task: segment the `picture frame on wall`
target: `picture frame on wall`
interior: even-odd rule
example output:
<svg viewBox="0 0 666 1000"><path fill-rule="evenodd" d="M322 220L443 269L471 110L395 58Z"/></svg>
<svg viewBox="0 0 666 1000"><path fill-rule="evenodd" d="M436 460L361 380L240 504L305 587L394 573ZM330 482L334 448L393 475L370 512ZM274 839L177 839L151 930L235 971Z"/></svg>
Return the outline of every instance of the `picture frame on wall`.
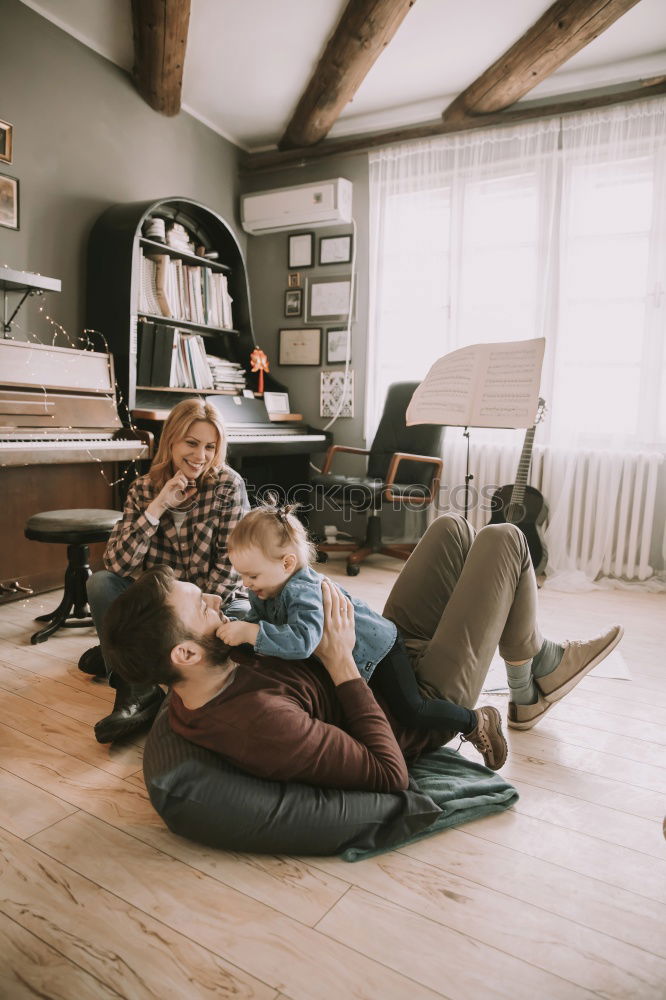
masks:
<svg viewBox="0 0 666 1000"><path fill-rule="evenodd" d="M340 236L329 236L321 237L319 243L319 264L323 265L342 264L351 263L352 257L352 233Z"/></svg>
<svg viewBox="0 0 666 1000"><path fill-rule="evenodd" d="M308 306L308 321L346 321L349 314L351 283L351 274L332 277L314 278L309 281L307 302Z"/></svg>
<svg viewBox="0 0 666 1000"><path fill-rule="evenodd" d="M13 127L10 123L0 120L0 161L11 164L12 160L13 132Z"/></svg>
<svg viewBox="0 0 666 1000"><path fill-rule="evenodd" d="M286 366L319 366L321 362L321 328L283 328L279 330L278 351L278 364Z"/></svg>
<svg viewBox="0 0 666 1000"><path fill-rule="evenodd" d="M314 266L314 232L301 232L288 235L288 266L290 270L309 268Z"/></svg>
<svg viewBox="0 0 666 1000"><path fill-rule="evenodd" d="M344 364L347 360L347 343L348 335L346 327L333 327L326 330L326 364ZM349 350L349 361L351 361L351 339L350 337Z"/></svg>
<svg viewBox="0 0 666 1000"><path fill-rule="evenodd" d="M285 291L284 308L284 317L298 317L302 315L303 292L301 288L293 288Z"/></svg>
<svg viewBox="0 0 666 1000"><path fill-rule="evenodd" d="M0 226L15 230L19 230L19 183L18 179L4 174L0 174Z"/></svg>
<svg viewBox="0 0 666 1000"><path fill-rule="evenodd" d="M300 272L292 272L288 274L288 279L287 284L289 289L296 288L301 288L301 276Z"/></svg>
<svg viewBox="0 0 666 1000"><path fill-rule="evenodd" d="M354 414L354 373L352 369L341 371L333 371L321 370L320 375L320 417L333 417L352 418Z"/></svg>

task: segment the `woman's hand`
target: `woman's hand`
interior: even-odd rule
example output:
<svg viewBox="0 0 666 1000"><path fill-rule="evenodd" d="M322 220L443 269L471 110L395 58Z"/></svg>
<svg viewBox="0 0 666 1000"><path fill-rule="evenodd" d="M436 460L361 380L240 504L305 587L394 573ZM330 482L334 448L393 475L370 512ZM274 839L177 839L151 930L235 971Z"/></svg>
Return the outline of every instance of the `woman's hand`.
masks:
<svg viewBox="0 0 666 1000"><path fill-rule="evenodd" d="M321 641L315 651L336 686L349 680L357 679L360 675L352 655L355 642L355 627L353 606L350 600L344 596L337 586L324 577L322 581L322 600L324 611L324 629Z"/></svg>
<svg viewBox="0 0 666 1000"><path fill-rule="evenodd" d="M193 496L197 490L196 482L187 478L183 472L179 471L165 483L157 497L151 503L147 509L152 515L159 518L168 509L179 507Z"/></svg>

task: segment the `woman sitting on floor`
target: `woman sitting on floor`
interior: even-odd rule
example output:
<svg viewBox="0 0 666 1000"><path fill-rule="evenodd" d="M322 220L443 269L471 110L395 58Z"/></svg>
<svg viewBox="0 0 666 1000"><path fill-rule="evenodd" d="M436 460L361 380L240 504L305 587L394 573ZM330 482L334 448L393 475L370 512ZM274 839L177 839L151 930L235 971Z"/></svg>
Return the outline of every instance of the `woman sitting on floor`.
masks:
<svg viewBox="0 0 666 1000"><path fill-rule="evenodd" d="M133 482L127 496L122 519L117 523L109 539L104 556L105 570L95 573L88 581L88 597L98 636L108 608L144 570L163 565L171 566L177 579L196 584L203 592L217 596L223 611L240 619L250 609L240 578L227 557L227 537L250 507L242 477L226 464L226 441L223 423L216 409L198 398L178 402L165 422L156 454L148 473ZM127 737L153 721L165 694L157 684L129 684L112 673L108 680L117 691L113 711L94 726L96 739L103 744ZM108 676L103 644L85 651L78 664L83 672L101 677Z"/></svg>

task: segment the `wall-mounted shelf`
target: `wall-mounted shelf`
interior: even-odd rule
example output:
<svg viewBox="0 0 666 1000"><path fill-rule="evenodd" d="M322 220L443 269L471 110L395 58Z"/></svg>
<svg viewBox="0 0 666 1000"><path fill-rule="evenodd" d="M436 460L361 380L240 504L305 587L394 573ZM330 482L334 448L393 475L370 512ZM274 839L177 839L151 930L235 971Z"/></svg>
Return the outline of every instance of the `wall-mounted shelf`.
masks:
<svg viewBox="0 0 666 1000"><path fill-rule="evenodd" d="M61 280L30 272L0 267L0 288L3 298L3 329L5 335L11 332L11 324L28 296L42 294L47 291L61 292ZM8 301L7 297L10 292L24 293L10 317L8 319Z"/></svg>

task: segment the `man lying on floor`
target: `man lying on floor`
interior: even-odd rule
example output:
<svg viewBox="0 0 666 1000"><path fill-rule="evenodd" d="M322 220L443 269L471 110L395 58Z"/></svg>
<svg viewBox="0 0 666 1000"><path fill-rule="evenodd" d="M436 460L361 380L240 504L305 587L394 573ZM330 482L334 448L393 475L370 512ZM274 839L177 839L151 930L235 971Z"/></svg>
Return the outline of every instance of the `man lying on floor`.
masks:
<svg viewBox="0 0 666 1000"><path fill-rule="evenodd" d="M354 619L351 604L334 586L324 582L325 631L315 660L289 661L233 652L214 635L219 626L219 598L203 594L195 585L176 580L169 569L160 567L145 574L114 602L105 619L104 634L109 666L128 683L170 684L169 722L173 730L192 742L217 752L241 769L258 777L354 790L395 791L408 787L407 762L448 741L453 734L416 732L402 727L362 678L353 659ZM471 526L458 515L444 515L431 524L397 579L383 612L403 633L423 693L473 708L498 644L510 677L509 727L529 729L617 644L623 632L617 625L591 641L558 644L542 638L537 625L537 586L524 535L511 524L487 526L475 537Z"/></svg>

